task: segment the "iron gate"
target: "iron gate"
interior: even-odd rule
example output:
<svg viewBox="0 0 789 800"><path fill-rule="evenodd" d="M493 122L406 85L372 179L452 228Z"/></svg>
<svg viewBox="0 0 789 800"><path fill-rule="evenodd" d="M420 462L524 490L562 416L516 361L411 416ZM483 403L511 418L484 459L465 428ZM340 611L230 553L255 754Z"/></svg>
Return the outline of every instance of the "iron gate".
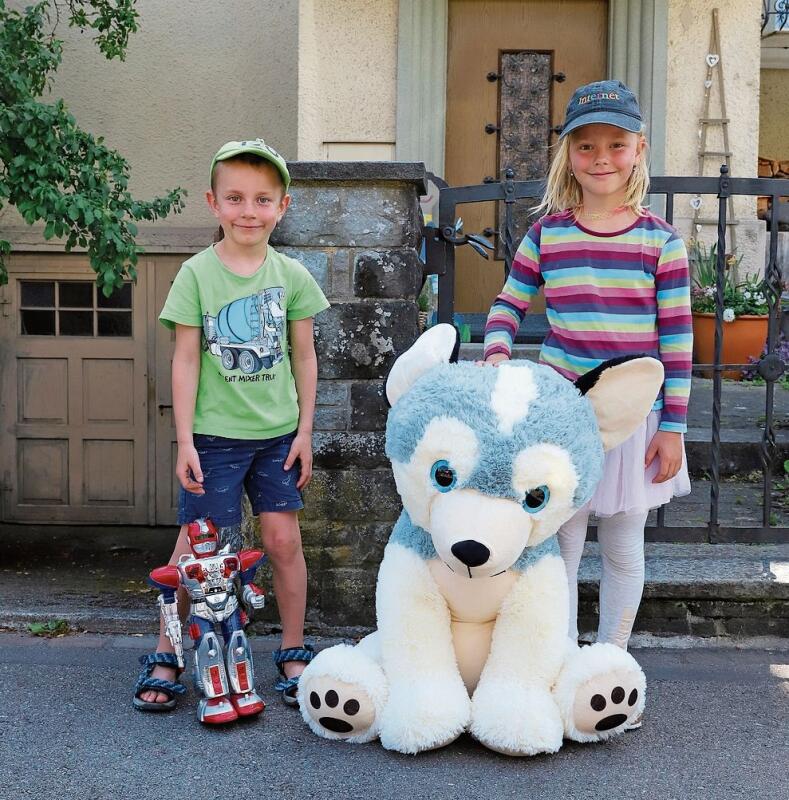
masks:
<svg viewBox="0 0 789 800"><path fill-rule="evenodd" d="M782 284L778 253L779 204L782 197L789 197L789 179L757 178L733 178L728 175L728 168L722 165L719 177L656 177L651 180L648 194L665 198L664 218L673 223L675 195L716 195L718 199L717 230L717 271L714 364L693 363L694 371L705 367L713 372L713 393L709 474L710 478L710 506L708 523L708 542L772 542L789 540L789 527L771 524L773 475L778 451L774 415L775 385L787 368L778 352ZM739 369L755 365L721 363L727 223L727 201L732 196L768 197L771 201L769 220L769 253L765 273L769 318L766 352L755 367L765 382L765 422L760 444L760 456L762 476L762 525L758 527L740 527L724 526L719 523L722 374L724 370ZM438 274L438 322L452 322L454 314L455 249L475 240L456 228L457 207L470 203L491 202L504 203L504 212L500 219L499 237L504 249L505 271L507 275L518 247L514 231L514 211L516 200L543 196L544 181L516 181L509 168L501 181L472 186L440 188L438 227L425 228L426 254L425 274ZM666 526L664 505L658 510L657 523L649 537L658 540L678 540L687 535L687 529Z"/></svg>

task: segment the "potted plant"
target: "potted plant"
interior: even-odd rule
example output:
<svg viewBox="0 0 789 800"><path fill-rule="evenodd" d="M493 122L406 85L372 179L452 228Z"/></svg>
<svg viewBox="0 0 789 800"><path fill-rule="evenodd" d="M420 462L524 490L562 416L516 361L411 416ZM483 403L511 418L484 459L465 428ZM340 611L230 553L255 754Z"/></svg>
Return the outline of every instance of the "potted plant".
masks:
<svg viewBox="0 0 789 800"><path fill-rule="evenodd" d="M755 276L750 276L740 282L737 277L737 270L742 257L726 255L723 293L724 297L722 363L748 364L750 358L757 359L763 350L768 328L768 308L764 280ZM689 260L692 272L691 309L693 318L694 358L695 363L714 363L714 339L717 271L717 255L715 243L708 249L701 243L693 240L690 247ZM739 370L724 370L723 377L739 380L742 376ZM712 376L708 370L704 376Z"/></svg>

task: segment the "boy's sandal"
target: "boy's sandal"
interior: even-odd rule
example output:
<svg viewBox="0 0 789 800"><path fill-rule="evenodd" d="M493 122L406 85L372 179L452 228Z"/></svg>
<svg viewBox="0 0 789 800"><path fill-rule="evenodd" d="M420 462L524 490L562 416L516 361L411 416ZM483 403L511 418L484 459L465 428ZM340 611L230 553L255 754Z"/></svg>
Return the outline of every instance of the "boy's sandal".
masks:
<svg viewBox="0 0 789 800"><path fill-rule="evenodd" d="M281 676L281 680L275 683L275 690L281 692L283 702L287 705L295 707L298 703L296 696L298 688L299 676L287 677L282 665L286 662L294 661L309 664L316 655L312 646L305 645L301 648L276 649L272 654L273 660Z"/></svg>
<svg viewBox="0 0 789 800"><path fill-rule="evenodd" d="M157 652L145 656L141 656L139 660L143 667L136 682L133 706L139 710L149 712L163 712L173 710L176 704L176 696L185 693L186 687L180 683L172 681L151 677L154 668L159 665L174 668L177 676L184 670L178 666L177 657L173 653ZM140 694L152 690L166 694L168 699L164 702L157 702L145 701L140 698Z"/></svg>

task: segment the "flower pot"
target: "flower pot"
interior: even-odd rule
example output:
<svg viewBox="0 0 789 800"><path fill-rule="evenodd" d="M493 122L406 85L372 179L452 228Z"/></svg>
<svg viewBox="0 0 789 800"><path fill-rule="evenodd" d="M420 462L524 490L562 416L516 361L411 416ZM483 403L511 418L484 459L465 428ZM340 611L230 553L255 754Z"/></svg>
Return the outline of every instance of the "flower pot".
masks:
<svg viewBox="0 0 789 800"><path fill-rule="evenodd" d="M721 363L747 364L750 356L757 360L761 355L766 341L768 328L769 316L741 315L731 322L722 322L723 343L722 348ZM693 312L693 358L696 363L714 363L715 313ZM723 377L735 380L742 380L741 369L723 371ZM712 377L712 370L702 370L703 377Z"/></svg>

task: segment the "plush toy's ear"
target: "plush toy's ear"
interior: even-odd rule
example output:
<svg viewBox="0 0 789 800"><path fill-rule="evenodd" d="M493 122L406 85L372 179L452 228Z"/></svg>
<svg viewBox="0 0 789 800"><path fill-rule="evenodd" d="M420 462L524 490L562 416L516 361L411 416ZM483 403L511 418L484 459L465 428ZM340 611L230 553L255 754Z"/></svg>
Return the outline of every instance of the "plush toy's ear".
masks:
<svg viewBox="0 0 789 800"><path fill-rule="evenodd" d="M390 406L394 405L401 396L406 393L416 380L422 375L438 364L451 362L457 359L460 341L457 330L451 325L443 323L430 328L406 351L397 358L386 381L386 395Z"/></svg>
<svg viewBox="0 0 789 800"><path fill-rule="evenodd" d="M630 436L649 414L664 381L664 369L660 361L649 357L628 356L607 361L577 380L574 385L590 400L596 416L603 444L604 450L610 450Z"/></svg>

